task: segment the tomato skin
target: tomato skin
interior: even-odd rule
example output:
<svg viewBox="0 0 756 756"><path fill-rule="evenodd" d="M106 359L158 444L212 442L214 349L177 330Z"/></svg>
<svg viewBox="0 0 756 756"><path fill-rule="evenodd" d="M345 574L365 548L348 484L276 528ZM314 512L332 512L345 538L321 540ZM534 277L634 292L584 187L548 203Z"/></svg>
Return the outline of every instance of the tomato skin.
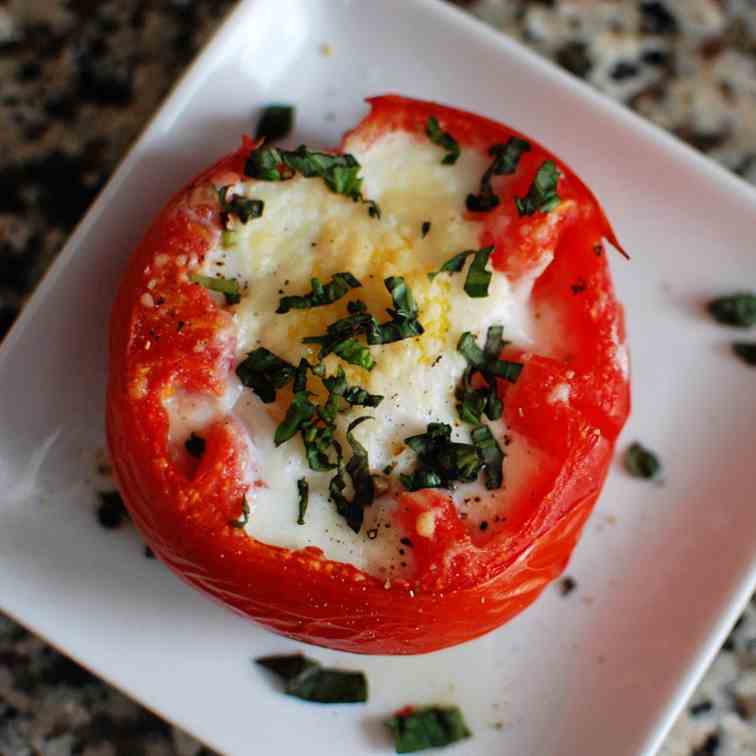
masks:
<svg viewBox="0 0 756 756"><path fill-rule="evenodd" d="M238 179L253 143L247 139L239 150L207 170L169 203L130 260L114 306L111 323L107 423L108 439L118 482L134 521L155 553L183 579L238 612L292 638L356 653L411 654L433 651L483 635L525 609L564 568L603 484L618 434L629 412L629 386L622 362L624 343L622 311L614 296L601 239L615 239L599 205L575 175L561 162L560 196L574 202L548 231L556 244L553 261L537 280L533 300L557 313L565 334L560 354L534 355L511 351L526 364L519 382L500 385L508 428L548 454L553 463L533 477L508 526L486 540L470 535L449 497L435 490L401 495L398 518L413 536L417 569L413 579L383 581L347 564L330 561L316 548L294 551L259 543L231 524L241 515L246 447L242 428L229 416L206 431L206 451L199 462L173 458L168 445L168 422L161 399L177 390L219 393L234 366L235 346L230 317L203 288L189 283L185 273L205 255L220 232L218 206L206 186ZM392 96L371 99L371 113L349 134L368 142L395 128L422 135L428 116L434 114L464 147L483 150L518 133L486 119L434 104ZM482 243L496 242L494 264L514 278L532 269L536 257L524 225L542 223L545 217L515 218L508 202L487 216ZM524 195L540 161L553 157L530 139L533 148L507 190ZM433 537L421 536L418 517L432 512ZM551 401L555 391L569 391L570 401Z"/></svg>

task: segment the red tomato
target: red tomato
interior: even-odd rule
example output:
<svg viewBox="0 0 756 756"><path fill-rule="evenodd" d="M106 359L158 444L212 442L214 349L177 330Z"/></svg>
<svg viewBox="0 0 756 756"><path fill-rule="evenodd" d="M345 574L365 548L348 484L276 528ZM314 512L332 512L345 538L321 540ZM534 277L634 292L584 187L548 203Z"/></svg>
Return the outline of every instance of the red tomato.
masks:
<svg viewBox="0 0 756 756"><path fill-rule="evenodd" d="M385 582L350 565L329 560L315 547L294 551L260 543L228 523L240 516L245 489L241 470L248 450L239 425L229 416L206 432L206 450L200 461L174 458L168 450L168 420L160 399L174 390L220 393L236 361L231 315L186 278L221 233L215 186L239 180L253 143L246 138L241 148L198 177L163 209L130 261L117 296L111 322L107 426L111 454L126 504L151 548L179 576L235 610L288 637L347 651L396 654L423 653L462 642L494 629L527 607L548 583L562 572L598 495L611 460L615 440L629 412L629 388L625 365L623 314L612 290L602 239L617 243L596 199L568 167L530 139L532 149L523 156L516 174L493 183L502 202L486 216L481 245L495 244L494 264L514 278L541 262L539 251L544 242L555 243L555 257L537 279L533 295L536 312L559 326L558 352L546 355L514 353L526 364L517 384L500 385L508 428L548 455L551 463L532 475L504 528L490 534L470 531L449 497L437 489L402 494L396 517L412 533L419 515L432 510L435 520L434 537L415 539L416 572L409 578ZM423 136L428 117L434 115L465 149L486 150L518 133L482 117L430 103L388 95L370 100L371 112L353 131L368 142L396 129ZM555 220L549 212L519 218L512 195L525 195L540 163L551 157L560 168L559 195L570 207ZM570 402L553 402L553 391L569 391Z"/></svg>

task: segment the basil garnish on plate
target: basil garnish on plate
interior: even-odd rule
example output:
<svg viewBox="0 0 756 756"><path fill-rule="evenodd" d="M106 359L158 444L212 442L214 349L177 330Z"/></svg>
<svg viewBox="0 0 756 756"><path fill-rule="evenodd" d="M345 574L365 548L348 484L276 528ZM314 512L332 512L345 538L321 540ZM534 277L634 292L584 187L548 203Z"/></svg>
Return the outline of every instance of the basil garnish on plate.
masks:
<svg viewBox="0 0 756 756"><path fill-rule="evenodd" d="M409 707L398 712L385 723L393 736L396 753L410 753L426 749L443 747L470 737L471 733L459 708L455 706L444 707L431 706L421 708Z"/></svg>
<svg viewBox="0 0 756 756"><path fill-rule="evenodd" d="M658 457L655 453L638 442L634 442L628 448L625 454L624 461L625 467L628 473L634 477L646 479L652 479L658 476L661 470L661 464Z"/></svg>
<svg viewBox="0 0 756 756"><path fill-rule="evenodd" d="M255 140L259 140L263 139L268 143L285 138L290 132L293 126L295 111L294 106L286 104L271 104L264 108L257 126L255 134Z"/></svg>
<svg viewBox="0 0 756 756"><path fill-rule="evenodd" d="M329 704L348 703L363 703L367 701L367 678L363 672L342 670L323 667L316 661L300 654L267 656L254 659L255 663L269 670L282 679L285 685L284 692L288 695L310 702Z"/></svg>
<svg viewBox="0 0 756 756"><path fill-rule="evenodd" d="M756 325L756 293L748 292L739 292L730 295L721 297L711 300L708 304L709 313L719 323L725 325L744 328Z"/></svg>

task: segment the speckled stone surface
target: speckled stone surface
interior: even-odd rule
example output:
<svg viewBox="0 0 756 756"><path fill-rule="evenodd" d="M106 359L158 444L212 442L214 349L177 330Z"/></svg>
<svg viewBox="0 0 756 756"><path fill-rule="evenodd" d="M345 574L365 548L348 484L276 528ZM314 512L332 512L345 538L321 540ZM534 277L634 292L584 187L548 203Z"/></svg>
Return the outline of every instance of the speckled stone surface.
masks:
<svg viewBox="0 0 756 756"><path fill-rule="evenodd" d="M0 0L0 336L7 330L28 295L129 146L182 70L234 2L221 0ZM667 0L663 2L620 0L479 0L457 4L518 39L685 140L756 185L756 0ZM211 751L124 697L0 614L0 756L211 756ZM756 756L756 603L751 603L668 738L659 756ZM577 600L579 586L564 600Z"/></svg>

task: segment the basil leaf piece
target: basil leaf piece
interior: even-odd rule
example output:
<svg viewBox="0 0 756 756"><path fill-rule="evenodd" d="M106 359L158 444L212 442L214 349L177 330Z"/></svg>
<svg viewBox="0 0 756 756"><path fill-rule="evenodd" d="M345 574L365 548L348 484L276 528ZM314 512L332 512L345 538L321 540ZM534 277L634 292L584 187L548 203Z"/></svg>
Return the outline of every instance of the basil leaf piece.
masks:
<svg viewBox="0 0 756 756"><path fill-rule="evenodd" d="M360 342L353 338L349 338L334 345L332 351L338 356L346 362L363 368L369 371L374 367L375 361L368 347Z"/></svg>
<svg viewBox="0 0 756 756"><path fill-rule="evenodd" d="M513 383L517 382L524 366L522 363L490 357L477 345L475 338L470 332L464 332L458 342L457 349L466 359L471 366L481 372L486 378L495 377L501 378ZM490 328L489 335L491 341L496 337L490 337ZM496 325L491 328L498 328Z"/></svg>
<svg viewBox="0 0 756 756"><path fill-rule="evenodd" d="M250 153L245 163L245 174L251 178L266 181L281 181L291 179L295 172L284 163L282 152L275 147L263 145Z"/></svg>
<svg viewBox="0 0 756 756"><path fill-rule="evenodd" d="M756 366L756 342L735 342L732 346L734 353L745 363L750 366Z"/></svg>
<svg viewBox="0 0 756 756"><path fill-rule="evenodd" d="M233 215L239 218L242 224L246 224L250 220L262 217L264 209L264 204L263 200L257 199L251 199L237 195L233 196L231 200L228 199L228 192L231 186L223 186L218 191L221 211L224 216ZM223 218L223 226L225 227L227 218Z"/></svg>
<svg viewBox="0 0 756 756"><path fill-rule="evenodd" d="M522 363L500 359L499 356L506 343L502 339L503 330L501 326L493 325L488 330L484 349L480 349L474 336L469 332L463 332L456 347L468 362L468 367L463 375L462 383L455 393L459 402L457 410L461 420L474 424L479 424L483 412L491 421L501 418L503 409L495 379L499 378L515 383L518 379L524 367ZM488 385L475 389L470 382L475 372L480 373Z"/></svg>
<svg viewBox="0 0 756 756"><path fill-rule="evenodd" d="M429 221L424 221L421 225L421 238L425 238L430 231L431 229L431 222Z"/></svg>
<svg viewBox="0 0 756 756"><path fill-rule="evenodd" d="M340 342L363 333L368 333L378 327L378 323L373 316L365 312L365 306L363 302L355 301L348 304L348 309L351 314L327 326L325 335L321 336L305 337L301 342L306 343L321 344L321 349L319 355L321 359L331 353Z"/></svg>
<svg viewBox="0 0 756 756"><path fill-rule="evenodd" d="M384 398L382 395L377 395L371 394L364 389L356 386L351 386L346 389L343 394L345 401L354 406L361 406L374 408L380 405Z"/></svg>
<svg viewBox="0 0 756 756"><path fill-rule="evenodd" d="M627 471L631 476L647 479L655 478L661 472L661 464L656 454L639 443L635 442L630 445L625 453L624 462Z"/></svg>
<svg viewBox="0 0 756 756"><path fill-rule="evenodd" d="M475 480L483 464L474 445L451 441L451 426L440 423L428 423L426 433L406 438L405 443L417 455L419 463L418 469L410 476L401 476L402 483L410 490L418 490L416 486L425 487L435 487L452 489L455 481L470 482Z"/></svg>
<svg viewBox="0 0 756 756"><path fill-rule="evenodd" d="M311 278L311 292L301 296L286 296L281 298L276 313L284 314L293 309L308 309L331 304L339 300L352 289L363 286L350 272L335 273L328 284L323 285L318 278Z"/></svg>
<svg viewBox="0 0 756 756"><path fill-rule="evenodd" d="M327 471L337 468L340 463L341 453L341 446L333 439L334 429L332 425L321 426L311 423L303 426L301 432L309 467L315 471ZM331 462L329 454L332 447L337 453L337 462Z"/></svg>
<svg viewBox="0 0 756 756"><path fill-rule="evenodd" d="M454 255L441 266L438 271L428 273L428 278L432 280L441 273L452 273L461 272L468 257L475 254L476 250L472 249L468 249Z"/></svg>
<svg viewBox="0 0 756 756"><path fill-rule="evenodd" d="M372 504L375 497L375 486L373 478L369 470L369 463L367 451L355 438L353 434L354 429L366 420L374 419L368 416L363 416L350 423L347 432L347 439L352 449L352 456L346 466L346 472L350 477L354 490L354 495L345 516L349 525L357 534L360 530L364 519L364 508Z"/></svg>
<svg viewBox="0 0 756 756"><path fill-rule="evenodd" d="M98 497L100 501L97 511L97 519L100 525L106 529L116 529L120 527L124 521L129 519L129 514L124 504L122 497L118 491L102 491L98 492Z"/></svg>
<svg viewBox="0 0 756 756"><path fill-rule="evenodd" d="M393 735L396 753L410 753L430 748L443 747L470 737L471 733L459 708L431 706L423 708L409 707L405 710L398 712L385 723Z"/></svg>
<svg viewBox="0 0 756 756"><path fill-rule="evenodd" d="M504 347L503 334L503 326L497 325L493 325L488 328L484 349L484 354L486 361L498 360L501 353Z"/></svg>
<svg viewBox="0 0 756 756"><path fill-rule="evenodd" d="M486 488L490 490L501 488L503 480L502 468L504 455L495 438L488 427L483 424L471 430L471 438L483 463Z"/></svg>
<svg viewBox="0 0 756 756"><path fill-rule="evenodd" d="M372 218L380 219L382 217L382 213L379 205L373 200L363 200L363 201L367 207L369 216Z"/></svg>
<svg viewBox="0 0 756 756"><path fill-rule="evenodd" d="M393 276L385 279L384 284L392 298L394 309L387 312L394 317L405 318L415 318L419 312L410 288L406 284L404 278L399 276Z"/></svg>
<svg viewBox="0 0 756 756"><path fill-rule="evenodd" d="M242 501L242 510L239 517L235 520L231 520L228 524L235 529L242 529L248 524L250 513L250 508L245 494Z"/></svg>
<svg viewBox="0 0 756 756"><path fill-rule="evenodd" d="M259 120L255 134L255 140L259 140L263 139L268 143L285 138L290 132L293 126L295 110L294 106L285 104L272 104L265 107Z"/></svg>
<svg viewBox="0 0 756 756"><path fill-rule="evenodd" d="M189 455L200 460L205 452L206 446L206 442L204 438L192 432L184 444L185 449Z"/></svg>
<svg viewBox="0 0 756 756"><path fill-rule="evenodd" d="M425 133L432 142L446 150L446 154L443 158L441 162L446 165L452 165L456 162L460 155L460 148L458 143L450 133L442 130L436 117L430 116L427 120L425 129Z"/></svg>
<svg viewBox="0 0 756 756"><path fill-rule="evenodd" d="M457 349L465 358L470 365L476 368L482 368L486 363L485 355L478 345L475 338L471 332L463 332L457 344Z"/></svg>
<svg viewBox="0 0 756 756"><path fill-rule="evenodd" d="M515 203L520 216L531 215L537 212L548 212L556 208L561 201L557 193L559 172L555 162L547 159L539 168L526 196L522 198L515 196Z"/></svg>
<svg viewBox="0 0 756 756"><path fill-rule="evenodd" d="M476 251L472 262L469 268L465 282L464 287L465 292L472 298L480 298L488 296L488 289L492 275L492 273L485 268L494 249L492 245Z"/></svg>
<svg viewBox="0 0 756 756"><path fill-rule="evenodd" d="M237 279L230 279L222 277L213 277L200 274L191 274L190 281L210 290L224 294L225 299L227 304L231 305L238 304L241 298L239 285Z"/></svg>
<svg viewBox="0 0 756 756"><path fill-rule="evenodd" d="M428 488L442 488L446 487L443 480L439 474L431 470L419 469L410 474L401 473L399 476L400 480L407 490L411 492Z"/></svg>
<svg viewBox="0 0 756 756"><path fill-rule="evenodd" d="M331 405L335 408L331 419L335 418L336 412L341 411L337 399L343 399L348 404L354 406L360 406L377 407L383 400L384 396L371 394L364 389L357 386L349 386L343 368L339 367L333 376L322 376L321 380L329 393L329 398L326 406Z"/></svg>
<svg viewBox="0 0 756 756"><path fill-rule="evenodd" d="M720 324L744 328L756 325L756 293L746 292L740 292L711 300L708 304L708 310L712 317Z"/></svg>
<svg viewBox="0 0 756 756"><path fill-rule="evenodd" d="M259 347L249 354L236 368L236 373L243 385L253 390L265 404L275 401L276 389L282 388L293 379L296 372L294 366L280 358L263 347Z"/></svg>
<svg viewBox="0 0 756 756"><path fill-rule="evenodd" d="M292 438L316 413L316 408L309 399L308 391L298 391L294 395L284 420L277 427L274 436L274 441L276 448Z"/></svg>
<svg viewBox="0 0 756 756"><path fill-rule="evenodd" d="M523 154L531 149L530 143L517 137L511 137L506 143L493 145L489 150L489 155L493 156L493 160L482 176L480 184L480 191L479 195L469 194L466 199L466 208L472 212L486 212L496 207L499 203L499 197L494 193L491 181L494 175L510 175L515 173L520 159Z"/></svg>
<svg viewBox="0 0 756 756"><path fill-rule="evenodd" d="M307 178L315 177L322 178L331 191L348 197L355 201L366 202L371 217L380 218L380 209L374 201L365 199L361 192L362 180L359 174L361 166L352 154L331 154L309 150L305 145L301 145L294 151L281 150L263 145L250 153L245 165L245 172L249 177L267 181L278 181L290 179L296 172Z"/></svg>
<svg viewBox="0 0 756 756"><path fill-rule="evenodd" d="M302 525L306 524L304 518L308 507L309 493L309 485L306 478L302 478L297 481L298 497L298 513L297 524Z"/></svg>
<svg viewBox="0 0 756 756"><path fill-rule="evenodd" d="M347 439L352 449L353 454L346 466L346 471L352 482L354 494L350 501L343 493L346 486L343 472L340 468L329 484L329 494L336 506L338 513L343 516L351 529L356 533L360 532L364 519L364 508L371 505L375 497L375 483L369 471L369 464L367 452L361 444L354 438L353 430L363 422L374 418L367 416L363 416L355 420L348 426Z"/></svg>
<svg viewBox="0 0 756 756"><path fill-rule="evenodd" d="M363 672L331 669L322 667L318 662L300 654L286 656L271 656L258 658L254 661L284 679L286 694L311 702L331 704L340 703L362 703L367 701L367 679Z"/></svg>
<svg viewBox="0 0 756 756"><path fill-rule="evenodd" d="M286 681L292 680L300 675L305 671L319 667L319 663L301 654L293 654L291 655L275 655L260 657L254 660L256 663L274 673Z"/></svg>
<svg viewBox="0 0 756 756"><path fill-rule="evenodd" d="M369 345L386 344L421 335L425 331L418 319L418 309L410 288L402 276L393 276L384 279L384 283L392 298L393 308L387 308L387 313L391 316L391 320L379 325L373 318L367 332L367 341Z"/></svg>

